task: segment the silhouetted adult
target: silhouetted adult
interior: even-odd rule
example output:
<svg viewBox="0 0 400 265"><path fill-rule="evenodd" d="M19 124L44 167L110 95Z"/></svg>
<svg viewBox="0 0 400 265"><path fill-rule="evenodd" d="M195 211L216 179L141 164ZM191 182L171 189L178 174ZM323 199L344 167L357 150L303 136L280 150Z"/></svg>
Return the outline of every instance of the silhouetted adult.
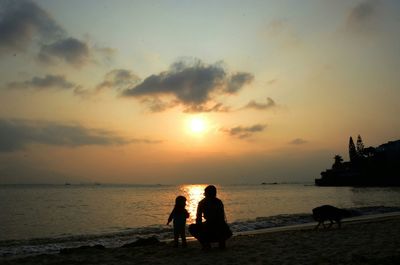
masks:
<svg viewBox="0 0 400 265"><path fill-rule="evenodd" d="M197 208L196 223L197 224L189 226L189 230L192 235L199 240L202 245L203 249L209 249L212 242L218 242L221 249L225 248L225 241L233 235L227 224L224 210L224 206L221 200L216 197L217 193L216 186L210 185L205 188L205 193L204 191L205 198L200 201ZM202 222L204 217L205 221L206 222Z"/></svg>

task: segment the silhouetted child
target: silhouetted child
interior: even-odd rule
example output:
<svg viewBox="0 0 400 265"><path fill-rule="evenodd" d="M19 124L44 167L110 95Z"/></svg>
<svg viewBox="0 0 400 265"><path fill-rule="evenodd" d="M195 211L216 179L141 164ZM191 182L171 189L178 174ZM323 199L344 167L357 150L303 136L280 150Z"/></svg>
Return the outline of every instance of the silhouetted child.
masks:
<svg viewBox="0 0 400 265"><path fill-rule="evenodd" d="M182 246L185 247L187 246L185 233L186 219L189 218L189 214L187 210L185 209L186 203L186 198L183 196L178 196L175 201L175 205L168 219L167 226L173 219L174 239L175 247L178 247L179 237L181 237L182 242Z"/></svg>

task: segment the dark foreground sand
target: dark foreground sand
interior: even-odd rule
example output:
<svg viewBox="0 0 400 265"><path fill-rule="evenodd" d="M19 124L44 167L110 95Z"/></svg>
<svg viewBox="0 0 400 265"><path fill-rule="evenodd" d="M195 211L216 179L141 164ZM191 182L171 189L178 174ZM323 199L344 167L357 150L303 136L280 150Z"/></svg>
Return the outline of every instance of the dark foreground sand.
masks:
<svg viewBox="0 0 400 265"><path fill-rule="evenodd" d="M341 229L334 228L316 231L308 228L239 236L231 238L228 242L226 250L222 251L216 248L206 252L202 251L197 242L189 242L188 248L184 249L180 248L176 249L170 244L162 243L149 246L109 249L90 249L71 251L71 253L34 256L16 259L1 259L0 264L120 264L186 264L190 265L201 264L217 265L222 264L317 264L400 264L400 217L388 217L372 220L344 223Z"/></svg>

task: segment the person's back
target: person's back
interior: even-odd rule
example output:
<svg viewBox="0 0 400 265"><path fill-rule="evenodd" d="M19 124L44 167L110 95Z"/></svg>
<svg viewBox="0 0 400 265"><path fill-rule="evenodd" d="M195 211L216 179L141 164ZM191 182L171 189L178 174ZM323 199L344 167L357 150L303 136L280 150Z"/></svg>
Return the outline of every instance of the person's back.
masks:
<svg viewBox="0 0 400 265"><path fill-rule="evenodd" d="M224 223L225 221L224 207L222 202L220 199L211 197L207 197L205 198L199 202L198 206L198 210L196 222L201 224L201 221L202 215L208 224L217 224Z"/></svg>
<svg viewBox="0 0 400 265"><path fill-rule="evenodd" d="M205 193L204 191L205 198L199 202L197 210L196 221L196 225L191 225L189 229L192 235L198 239L202 245L204 250L210 248L210 242L218 242L221 249L225 248L225 241L233 235L226 222L225 214L224 210L224 206L221 200L216 197L216 186L210 185L205 188ZM205 221L203 224L202 220L204 216Z"/></svg>

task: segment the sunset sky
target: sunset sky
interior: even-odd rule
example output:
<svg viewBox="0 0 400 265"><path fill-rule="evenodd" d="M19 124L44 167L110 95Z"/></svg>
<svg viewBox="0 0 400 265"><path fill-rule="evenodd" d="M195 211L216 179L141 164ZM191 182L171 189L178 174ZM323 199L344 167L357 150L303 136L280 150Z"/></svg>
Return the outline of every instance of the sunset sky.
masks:
<svg viewBox="0 0 400 265"><path fill-rule="evenodd" d="M312 182L322 170L331 166L336 153L348 159L347 145L349 136L362 135L365 146L374 146L400 138L400 0L350 1L309 0L277 1L62 1L0 1L0 183L62 183L66 182L135 183L151 184L202 183Z"/></svg>

